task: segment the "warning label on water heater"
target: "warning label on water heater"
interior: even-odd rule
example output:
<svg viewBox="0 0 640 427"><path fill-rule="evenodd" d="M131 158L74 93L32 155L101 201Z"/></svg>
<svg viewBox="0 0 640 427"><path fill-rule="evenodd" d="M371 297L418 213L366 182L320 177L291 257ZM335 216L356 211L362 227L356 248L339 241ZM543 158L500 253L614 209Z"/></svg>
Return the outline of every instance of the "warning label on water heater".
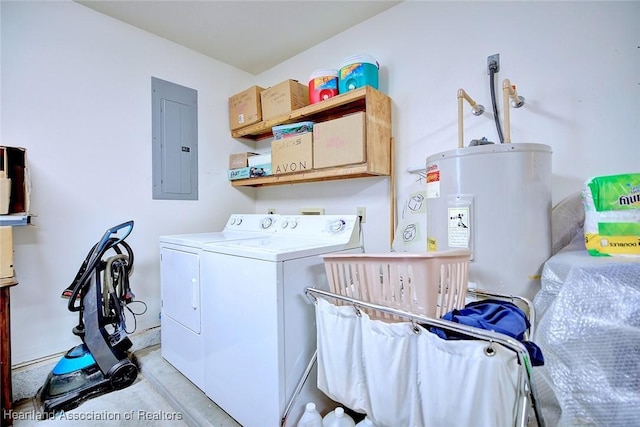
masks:
<svg viewBox="0 0 640 427"><path fill-rule="evenodd" d="M469 208L465 207L448 208L448 247L469 248L470 234L470 223Z"/></svg>
<svg viewBox="0 0 640 427"><path fill-rule="evenodd" d="M427 198L440 198L440 173L439 166L436 162L427 166L426 173L426 194Z"/></svg>

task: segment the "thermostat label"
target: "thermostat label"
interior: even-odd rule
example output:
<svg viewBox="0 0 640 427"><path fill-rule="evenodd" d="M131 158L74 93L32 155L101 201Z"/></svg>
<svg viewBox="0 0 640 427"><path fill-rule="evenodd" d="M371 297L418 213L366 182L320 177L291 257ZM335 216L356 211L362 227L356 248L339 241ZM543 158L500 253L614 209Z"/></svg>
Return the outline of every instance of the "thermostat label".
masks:
<svg viewBox="0 0 640 427"><path fill-rule="evenodd" d="M464 207L448 208L448 246L450 247L469 248L470 232L470 223L469 208Z"/></svg>

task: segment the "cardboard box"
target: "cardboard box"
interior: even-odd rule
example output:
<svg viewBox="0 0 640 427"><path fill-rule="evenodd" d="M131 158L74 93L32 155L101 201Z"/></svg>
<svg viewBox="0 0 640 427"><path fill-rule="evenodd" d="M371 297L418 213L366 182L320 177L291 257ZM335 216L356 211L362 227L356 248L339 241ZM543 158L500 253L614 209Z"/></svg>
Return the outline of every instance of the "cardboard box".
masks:
<svg viewBox="0 0 640 427"><path fill-rule="evenodd" d="M249 158L253 156L257 155L257 153L247 152L241 153L235 153L230 155L229 162L229 169L234 169L243 168L249 166Z"/></svg>
<svg viewBox="0 0 640 427"><path fill-rule="evenodd" d="M4 215L8 214L9 210L10 199L11 189L11 180L8 178L0 177L0 215Z"/></svg>
<svg viewBox="0 0 640 427"><path fill-rule="evenodd" d="M229 98L229 122L230 130L235 130L262 121L261 94L265 89L258 86L253 86Z"/></svg>
<svg viewBox="0 0 640 427"><path fill-rule="evenodd" d="M312 132L314 123L310 121L306 121L302 122L281 125L273 126L272 128L272 132L276 140L298 135L303 133Z"/></svg>
<svg viewBox="0 0 640 427"><path fill-rule="evenodd" d="M271 147L272 153L272 170L274 175L287 173L309 171L313 169L313 132L309 132L302 134L272 141Z"/></svg>
<svg viewBox="0 0 640 427"><path fill-rule="evenodd" d="M0 279L14 277L13 260L13 253L12 230L12 226L4 226L0 228Z"/></svg>
<svg viewBox="0 0 640 427"><path fill-rule="evenodd" d="M4 189L0 188L0 197L5 199L0 201L0 207L7 204L6 196L7 190L7 185L9 185L9 194L8 209L4 209L0 214L28 214L29 210L29 203L28 168L26 154L26 149L18 147L10 147L0 146L0 180L1 178L0 187L4 186ZM8 184L6 180L11 180Z"/></svg>
<svg viewBox="0 0 640 427"><path fill-rule="evenodd" d="M313 152L314 168L316 169L361 163L366 162L366 153L365 112L359 112L336 119L315 124L313 128Z"/></svg>
<svg viewBox="0 0 640 427"><path fill-rule="evenodd" d="M264 164L255 166L236 169L228 170L228 179L231 180L245 179L250 178L268 176L272 175L272 168L271 164Z"/></svg>
<svg viewBox="0 0 640 427"><path fill-rule="evenodd" d="M309 105L309 101L308 86L302 84L295 80L286 80L261 92L262 114L263 120L267 120L271 118L286 114L299 108Z"/></svg>
<svg viewBox="0 0 640 427"><path fill-rule="evenodd" d="M265 153L256 155L248 158L248 165L249 167L253 166L257 166L265 164L272 164L272 159L270 151L269 153Z"/></svg>

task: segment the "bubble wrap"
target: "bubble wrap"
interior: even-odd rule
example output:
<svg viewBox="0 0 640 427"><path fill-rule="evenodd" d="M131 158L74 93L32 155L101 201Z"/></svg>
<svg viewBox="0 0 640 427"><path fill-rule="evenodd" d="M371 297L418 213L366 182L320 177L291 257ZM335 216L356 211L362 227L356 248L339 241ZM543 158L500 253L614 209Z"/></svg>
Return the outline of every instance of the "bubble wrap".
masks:
<svg viewBox="0 0 640 427"><path fill-rule="evenodd" d="M534 299L538 322L534 340L542 349L546 365L533 369L538 390L540 406L548 426L640 426L640 260L589 256L577 235L573 243L550 258L545 264L542 276L541 289Z"/></svg>
<svg viewBox="0 0 640 427"><path fill-rule="evenodd" d="M563 200L553 207L552 212L552 254L556 253L572 242L575 237L579 234L583 237L583 229L585 221L585 211L580 191L563 199Z"/></svg>

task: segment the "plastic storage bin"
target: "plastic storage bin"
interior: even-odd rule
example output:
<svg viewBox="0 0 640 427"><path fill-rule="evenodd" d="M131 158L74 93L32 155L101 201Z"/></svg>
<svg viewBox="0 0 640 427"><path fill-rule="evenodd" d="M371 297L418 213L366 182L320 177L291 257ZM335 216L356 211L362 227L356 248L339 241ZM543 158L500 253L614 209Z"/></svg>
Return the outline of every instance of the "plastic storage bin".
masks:
<svg viewBox="0 0 640 427"><path fill-rule="evenodd" d="M309 90L309 97L310 105L332 97L338 95L339 91L338 86L338 70L332 69L321 69L313 72L310 77L308 86Z"/></svg>
<svg viewBox="0 0 640 427"><path fill-rule="evenodd" d="M371 86L375 89L378 89L378 83L379 65L375 58L369 55L363 54L349 56L342 61L339 73L339 93L344 93L367 85Z"/></svg>
<svg viewBox="0 0 640 427"><path fill-rule="evenodd" d="M437 252L415 253L353 254L327 254L322 256L331 292L364 301L382 305L415 314L438 318L455 308L464 308L468 281L469 260L471 252L467 250L452 250ZM366 311L369 316L386 320L401 320L395 316L374 311Z"/></svg>

